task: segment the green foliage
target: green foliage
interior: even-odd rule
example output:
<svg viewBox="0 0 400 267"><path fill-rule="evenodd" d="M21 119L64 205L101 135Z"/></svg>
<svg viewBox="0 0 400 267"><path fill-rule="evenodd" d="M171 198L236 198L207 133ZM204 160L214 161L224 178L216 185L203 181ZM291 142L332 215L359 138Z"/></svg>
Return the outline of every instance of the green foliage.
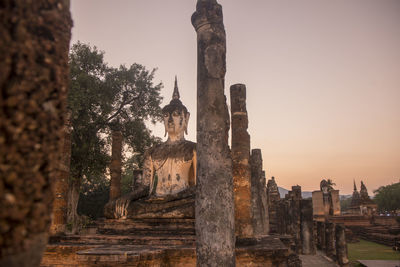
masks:
<svg viewBox="0 0 400 267"><path fill-rule="evenodd" d="M104 52L100 51L95 47L78 42L72 46L69 56L70 74L70 84L68 96L68 108L71 112L71 178L79 182L84 199L89 196L95 199L99 197L98 194L106 194L107 181L105 176L106 170L110 162L109 154L111 141L110 135L111 129L118 129L122 131L124 138L124 142L129 148L131 156L128 160L136 168L141 167L144 151L154 143L159 140L152 136L146 125L146 121L154 122L161 120L161 110L160 106L162 99L160 95L161 84L153 84L155 69L150 71L140 64L133 64L128 67L122 65L118 68L109 67L104 61ZM89 215L97 216L97 211L83 212ZM99 203L104 203L104 199L98 199ZM80 207L81 211L93 208L84 208Z"/></svg>
<svg viewBox="0 0 400 267"><path fill-rule="evenodd" d="M400 210L400 182L398 183L397 183L385 186L381 186L381 187L374 191L375 195L374 200L378 206L378 210L381 212L395 212L396 210Z"/></svg>
<svg viewBox="0 0 400 267"><path fill-rule="evenodd" d="M96 182L87 181L86 179L82 182L82 186L78 204L78 213L87 216L92 219L96 219L102 217L105 204L109 201L109 190L110 188L107 180L103 175L103 179L96 179Z"/></svg>
<svg viewBox="0 0 400 267"><path fill-rule="evenodd" d="M349 207L351 203L352 199L352 197L345 199L341 199L340 202L341 209L342 211L346 211Z"/></svg>

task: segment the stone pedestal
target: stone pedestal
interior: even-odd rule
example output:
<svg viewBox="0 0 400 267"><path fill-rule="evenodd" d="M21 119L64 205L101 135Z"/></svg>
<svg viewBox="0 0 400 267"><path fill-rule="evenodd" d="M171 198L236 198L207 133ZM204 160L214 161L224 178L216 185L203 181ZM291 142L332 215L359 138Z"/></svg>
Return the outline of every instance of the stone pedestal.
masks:
<svg viewBox="0 0 400 267"><path fill-rule="evenodd" d="M250 156L250 137L247 131L248 125L248 119L246 107L246 87L242 84L235 84L230 87L231 100L232 142L232 153L233 175L234 188L235 206L235 232L238 237L253 237L253 229L251 217L252 213L251 208L251 175L249 162Z"/></svg>
<svg viewBox="0 0 400 267"><path fill-rule="evenodd" d="M224 93L224 81L226 69L226 37L223 23L222 8L215 0L197 0L196 11L192 16L192 22L197 34L198 65L197 72L197 179L196 202L196 248L198 266L235 266L234 203L231 154L228 144L228 135L230 123L228 110Z"/></svg>

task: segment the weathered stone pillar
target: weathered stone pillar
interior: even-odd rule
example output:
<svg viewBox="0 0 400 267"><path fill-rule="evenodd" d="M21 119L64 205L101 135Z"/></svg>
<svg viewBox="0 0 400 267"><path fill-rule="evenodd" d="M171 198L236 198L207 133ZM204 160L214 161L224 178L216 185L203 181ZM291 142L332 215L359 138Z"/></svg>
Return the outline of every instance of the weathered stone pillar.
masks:
<svg viewBox="0 0 400 267"><path fill-rule="evenodd" d="M317 248L321 250L325 250L326 243L325 238L325 223L320 221L318 221L317 224L317 229L318 239Z"/></svg>
<svg viewBox="0 0 400 267"><path fill-rule="evenodd" d="M298 186L292 186L292 191L289 191L289 210L288 214L290 218L290 232L293 236L295 241L296 247L296 253L301 254L302 252L301 226L301 202L302 198L301 193L301 186L296 185Z"/></svg>
<svg viewBox="0 0 400 267"><path fill-rule="evenodd" d="M301 201L301 236L302 250L302 254L308 255L311 254L315 254L314 236L313 231L313 219L312 200L310 199L304 199L302 200Z"/></svg>
<svg viewBox="0 0 400 267"><path fill-rule="evenodd" d="M69 182L70 173L71 151L71 133L72 127L70 119L71 113L67 111L66 119L60 143L62 147L61 154L60 162L53 181L54 200L53 203L53 214L52 223L50 229L50 234L57 234L65 232L65 228L67 223L67 201Z"/></svg>
<svg viewBox="0 0 400 267"><path fill-rule="evenodd" d="M326 242L325 249L326 255L332 259L336 260L335 259L336 250L335 243L335 227L334 223L328 222L326 222L325 225L325 244Z"/></svg>
<svg viewBox="0 0 400 267"><path fill-rule="evenodd" d="M262 157L260 149L252 149L250 160L251 170L251 188L253 211L253 219L254 235L267 235L269 232L268 206L267 202L266 193L265 181L262 174Z"/></svg>
<svg viewBox="0 0 400 267"><path fill-rule="evenodd" d="M197 0L196 11L192 16L192 23L197 33L198 55L197 85L197 174L195 223L196 233L196 253L198 266L235 266L234 202L231 153L228 144L228 136L230 120L224 92L224 80L226 69L226 40L221 6L214 0Z"/></svg>
<svg viewBox="0 0 400 267"><path fill-rule="evenodd" d="M122 132L114 129L112 132L112 156L110 168L110 175L111 177L110 184L109 201L119 198L121 195L121 183L122 161Z"/></svg>
<svg viewBox="0 0 400 267"><path fill-rule="evenodd" d="M249 162L250 158L250 137L247 131L248 125L248 119L246 107L246 86L242 84L235 84L230 87L231 100L232 142L232 153L233 175L235 206L235 232L238 237L249 237L253 236L253 232L251 204L251 175Z"/></svg>
<svg viewBox="0 0 400 267"><path fill-rule="evenodd" d="M64 121L66 96L68 85L68 53L70 37L71 21L69 9L69 1L61 0L48 1L44 0L27 1L16 0L12 1L1 1L0 8L0 93L0 242L0 266L14 267L39 266L42 253L45 248L51 220L53 194L51 185L59 162L61 146L60 142Z"/></svg>
<svg viewBox="0 0 400 267"><path fill-rule="evenodd" d="M335 230L336 244L336 254L337 260L340 266L349 266L348 252L346 239L345 234L345 226L342 224L336 224Z"/></svg>
<svg viewBox="0 0 400 267"><path fill-rule="evenodd" d="M269 215L269 219L270 233L278 233L278 219L277 214L278 204L280 200L280 197L277 185L273 176L269 181L268 179L267 190L268 209Z"/></svg>

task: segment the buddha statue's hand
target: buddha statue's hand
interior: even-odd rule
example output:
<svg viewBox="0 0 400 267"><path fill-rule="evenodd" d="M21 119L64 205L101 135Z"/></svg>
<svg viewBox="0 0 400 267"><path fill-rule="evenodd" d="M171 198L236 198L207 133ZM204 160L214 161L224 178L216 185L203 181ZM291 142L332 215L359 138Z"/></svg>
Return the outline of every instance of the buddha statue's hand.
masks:
<svg viewBox="0 0 400 267"><path fill-rule="evenodd" d="M132 195L133 194L129 193L115 200L115 210L114 215L115 213L115 218L119 219L122 218L126 218L127 214L127 210L130 202L132 199Z"/></svg>

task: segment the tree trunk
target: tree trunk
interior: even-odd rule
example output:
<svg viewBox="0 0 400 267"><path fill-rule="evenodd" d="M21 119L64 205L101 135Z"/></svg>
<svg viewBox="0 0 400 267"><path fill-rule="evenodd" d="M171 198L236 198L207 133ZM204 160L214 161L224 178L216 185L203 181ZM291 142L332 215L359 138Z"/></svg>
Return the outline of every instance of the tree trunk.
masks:
<svg viewBox="0 0 400 267"><path fill-rule="evenodd" d="M61 131L64 123L66 94L68 86L68 53L70 37L71 21L68 0L56 0L52 1L42 0L29 1L21 0L2 0L0 6L0 156L0 266L39 266L47 241L47 232L50 226L53 196L51 183L59 156Z"/></svg>

